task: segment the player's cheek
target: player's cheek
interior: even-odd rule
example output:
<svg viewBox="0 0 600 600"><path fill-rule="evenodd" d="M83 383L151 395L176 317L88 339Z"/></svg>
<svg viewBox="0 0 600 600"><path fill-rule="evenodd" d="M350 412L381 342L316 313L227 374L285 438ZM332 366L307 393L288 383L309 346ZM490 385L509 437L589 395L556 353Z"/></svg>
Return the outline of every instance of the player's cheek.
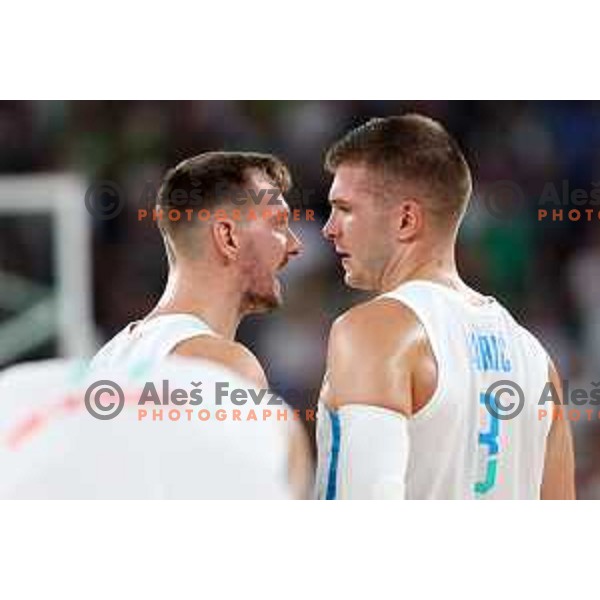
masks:
<svg viewBox="0 0 600 600"><path fill-rule="evenodd" d="M288 238L286 234L284 233L278 232L276 238L276 242L278 251L281 252L285 252L287 251L288 243Z"/></svg>
<svg viewBox="0 0 600 600"><path fill-rule="evenodd" d="M348 216L340 220L340 225L339 230L341 235L348 241L352 239L355 235L355 223L351 216Z"/></svg>
<svg viewBox="0 0 600 600"><path fill-rule="evenodd" d="M273 264L274 268L278 268L280 264L287 251L287 241L285 237L275 233L271 242L269 250L270 259Z"/></svg>

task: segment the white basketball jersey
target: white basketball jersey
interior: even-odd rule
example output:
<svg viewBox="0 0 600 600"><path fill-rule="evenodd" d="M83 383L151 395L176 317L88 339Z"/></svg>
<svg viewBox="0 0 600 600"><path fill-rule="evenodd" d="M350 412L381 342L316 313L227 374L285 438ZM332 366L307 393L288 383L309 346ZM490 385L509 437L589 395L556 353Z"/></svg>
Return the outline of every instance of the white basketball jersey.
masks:
<svg viewBox="0 0 600 600"><path fill-rule="evenodd" d="M148 320L131 323L121 331L101 348L92 361L92 368L129 368L136 367L143 369L153 364L157 364L168 356L179 343L200 335L217 336L204 321L191 314L178 313L161 315L152 318Z"/></svg>
<svg viewBox="0 0 600 600"><path fill-rule="evenodd" d="M249 403L233 406L218 402L215 392L216 383L228 382L228 389L255 389L252 385L231 372L212 363L182 358L172 358L144 371L135 368L135 374L119 368L90 370L84 361L58 360L20 365L0 373L0 499L287 499L292 495L287 480L289 419L263 419L262 408ZM194 406L144 404L149 416L153 410L160 411L161 419L140 418L138 399L143 388L149 381L161 394L166 380L171 391L202 389L202 403ZM125 400L122 411L113 418L104 420L93 417L86 407L86 390L100 380L104 388L117 382L123 392ZM177 420L172 420L174 409L182 413ZM284 403L272 410L288 411ZM93 403L99 397L93 394L88 401ZM101 401L106 405L111 397L105 396ZM198 417L200 409L206 411L203 418ZM252 409L258 418L249 419ZM186 409L191 410L190 419L186 419ZM238 411L236 420L232 408Z"/></svg>
<svg viewBox="0 0 600 600"><path fill-rule="evenodd" d="M409 499L535 499L540 497L547 434L551 424L551 410L543 411L548 406L539 404L549 373L549 358L539 342L526 330L493 298L478 306L470 304L455 290L433 282L412 281L381 297L395 299L411 309L425 329L437 364L437 387L427 406L408 419L393 411L364 405L347 405L334 412L323 405L319 407L317 430L318 456L317 492L318 498L379 498L404 496ZM401 472L406 461L406 479L400 482L396 473ZM408 456L398 456L399 447L408 448ZM408 440L392 439L408 431ZM408 427L399 426L404 419Z"/></svg>

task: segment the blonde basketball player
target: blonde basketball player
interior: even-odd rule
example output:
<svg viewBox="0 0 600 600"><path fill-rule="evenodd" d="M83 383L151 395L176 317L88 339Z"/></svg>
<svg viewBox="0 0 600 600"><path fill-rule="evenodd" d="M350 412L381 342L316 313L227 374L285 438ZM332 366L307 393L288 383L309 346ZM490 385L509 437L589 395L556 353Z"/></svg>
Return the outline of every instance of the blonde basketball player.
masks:
<svg viewBox="0 0 600 600"><path fill-rule="evenodd" d="M210 152L185 160L167 173L158 194L156 218L164 241L169 262L169 275L165 291L158 304L145 319L128 325L101 349L92 362L93 368L146 368L171 356L193 357L218 363L261 388L269 387L264 372L255 356L244 346L234 340L239 323L245 315L273 310L282 302L281 284L277 275L290 259L299 254L302 245L289 227L289 209L283 195L291 186L288 168L274 156L254 153ZM304 437L297 423L290 426L293 431L291 461L305 469L307 453Z"/></svg>
<svg viewBox="0 0 600 600"><path fill-rule="evenodd" d="M330 333L327 368L319 408L317 494L318 498L483 499L574 498L573 453L568 422L539 418L538 400L549 377L560 389L560 380L545 350L532 334L519 325L499 302L468 287L459 276L455 262L456 235L472 191L470 170L457 144L439 123L418 114L373 120L347 134L328 151L326 163L334 178L330 192L331 214L323 232L341 258L347 286L377 293L376 298L354 307L337 319ZM488 408L511 407L520 388L524 404L514 418L499 417ZM492 386L499 390L490 402Z"/></svg>

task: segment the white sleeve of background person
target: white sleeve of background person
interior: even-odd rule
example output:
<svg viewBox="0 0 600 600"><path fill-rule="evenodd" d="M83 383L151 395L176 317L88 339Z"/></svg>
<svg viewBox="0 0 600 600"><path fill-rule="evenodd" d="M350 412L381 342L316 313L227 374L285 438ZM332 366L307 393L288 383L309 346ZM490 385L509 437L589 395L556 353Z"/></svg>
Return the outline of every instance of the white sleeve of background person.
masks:
<svg viewBox="0 0 600 600"><path fill-rule="evenodd" d="M405 482L409 453L409 438L406 418L399 413L373 405L344 405L334 412L322 406L319 410L321 443L325 446L325 455L321 460L321 472L318 477L319 488L317 495L323 499L405 499Z"/></svg>
<svg viewBox="0 0 600 600"><path fill-rule="evenodd" d="M117 369L88 370L87 365L80 361L57 360L22 365L0 373L0 499L285 499L293 497L287 475L290 420L276 419L277 411L287 412L285 402L271 408L251 402L235 407L226 398L220 403L215 391L217 384L226 382L229 389L256 390L252 384L217 364L192 359L172 358L143 372ZM126 399L118 416L108 420L95 419L85 407L84 394L90 383L99 381L119 383ZM142 390L150 381L163 399L163 388L193 390L201 380L202 401L199 405L139 404ZM263 409L271 409L272 418L262 419ZM211 416L207 421L199 419L201 409ZM226 414L224 421L216 418L219 410ZM172 410L180 413L176 420L169 416ZM148 415L142 419L138 409L145 409ZM160 419L153 419L154 410L161 414ZM234 409L240 419L232 418Z"/></svg>

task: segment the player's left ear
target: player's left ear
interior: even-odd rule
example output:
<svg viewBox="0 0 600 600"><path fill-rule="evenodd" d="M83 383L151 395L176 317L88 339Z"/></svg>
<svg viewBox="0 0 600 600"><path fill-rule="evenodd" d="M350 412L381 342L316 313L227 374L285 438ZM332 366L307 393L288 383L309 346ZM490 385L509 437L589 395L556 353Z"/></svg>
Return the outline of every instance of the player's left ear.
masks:
<svg viewBox="0 0 600 600"><path fill-rule="evenodd" d="M398 240L407 242L412 240L422 229L424 224L424 210L422 205L417 199L407 198L400 201L396 207L395 214L396 235Z"/></svg>

